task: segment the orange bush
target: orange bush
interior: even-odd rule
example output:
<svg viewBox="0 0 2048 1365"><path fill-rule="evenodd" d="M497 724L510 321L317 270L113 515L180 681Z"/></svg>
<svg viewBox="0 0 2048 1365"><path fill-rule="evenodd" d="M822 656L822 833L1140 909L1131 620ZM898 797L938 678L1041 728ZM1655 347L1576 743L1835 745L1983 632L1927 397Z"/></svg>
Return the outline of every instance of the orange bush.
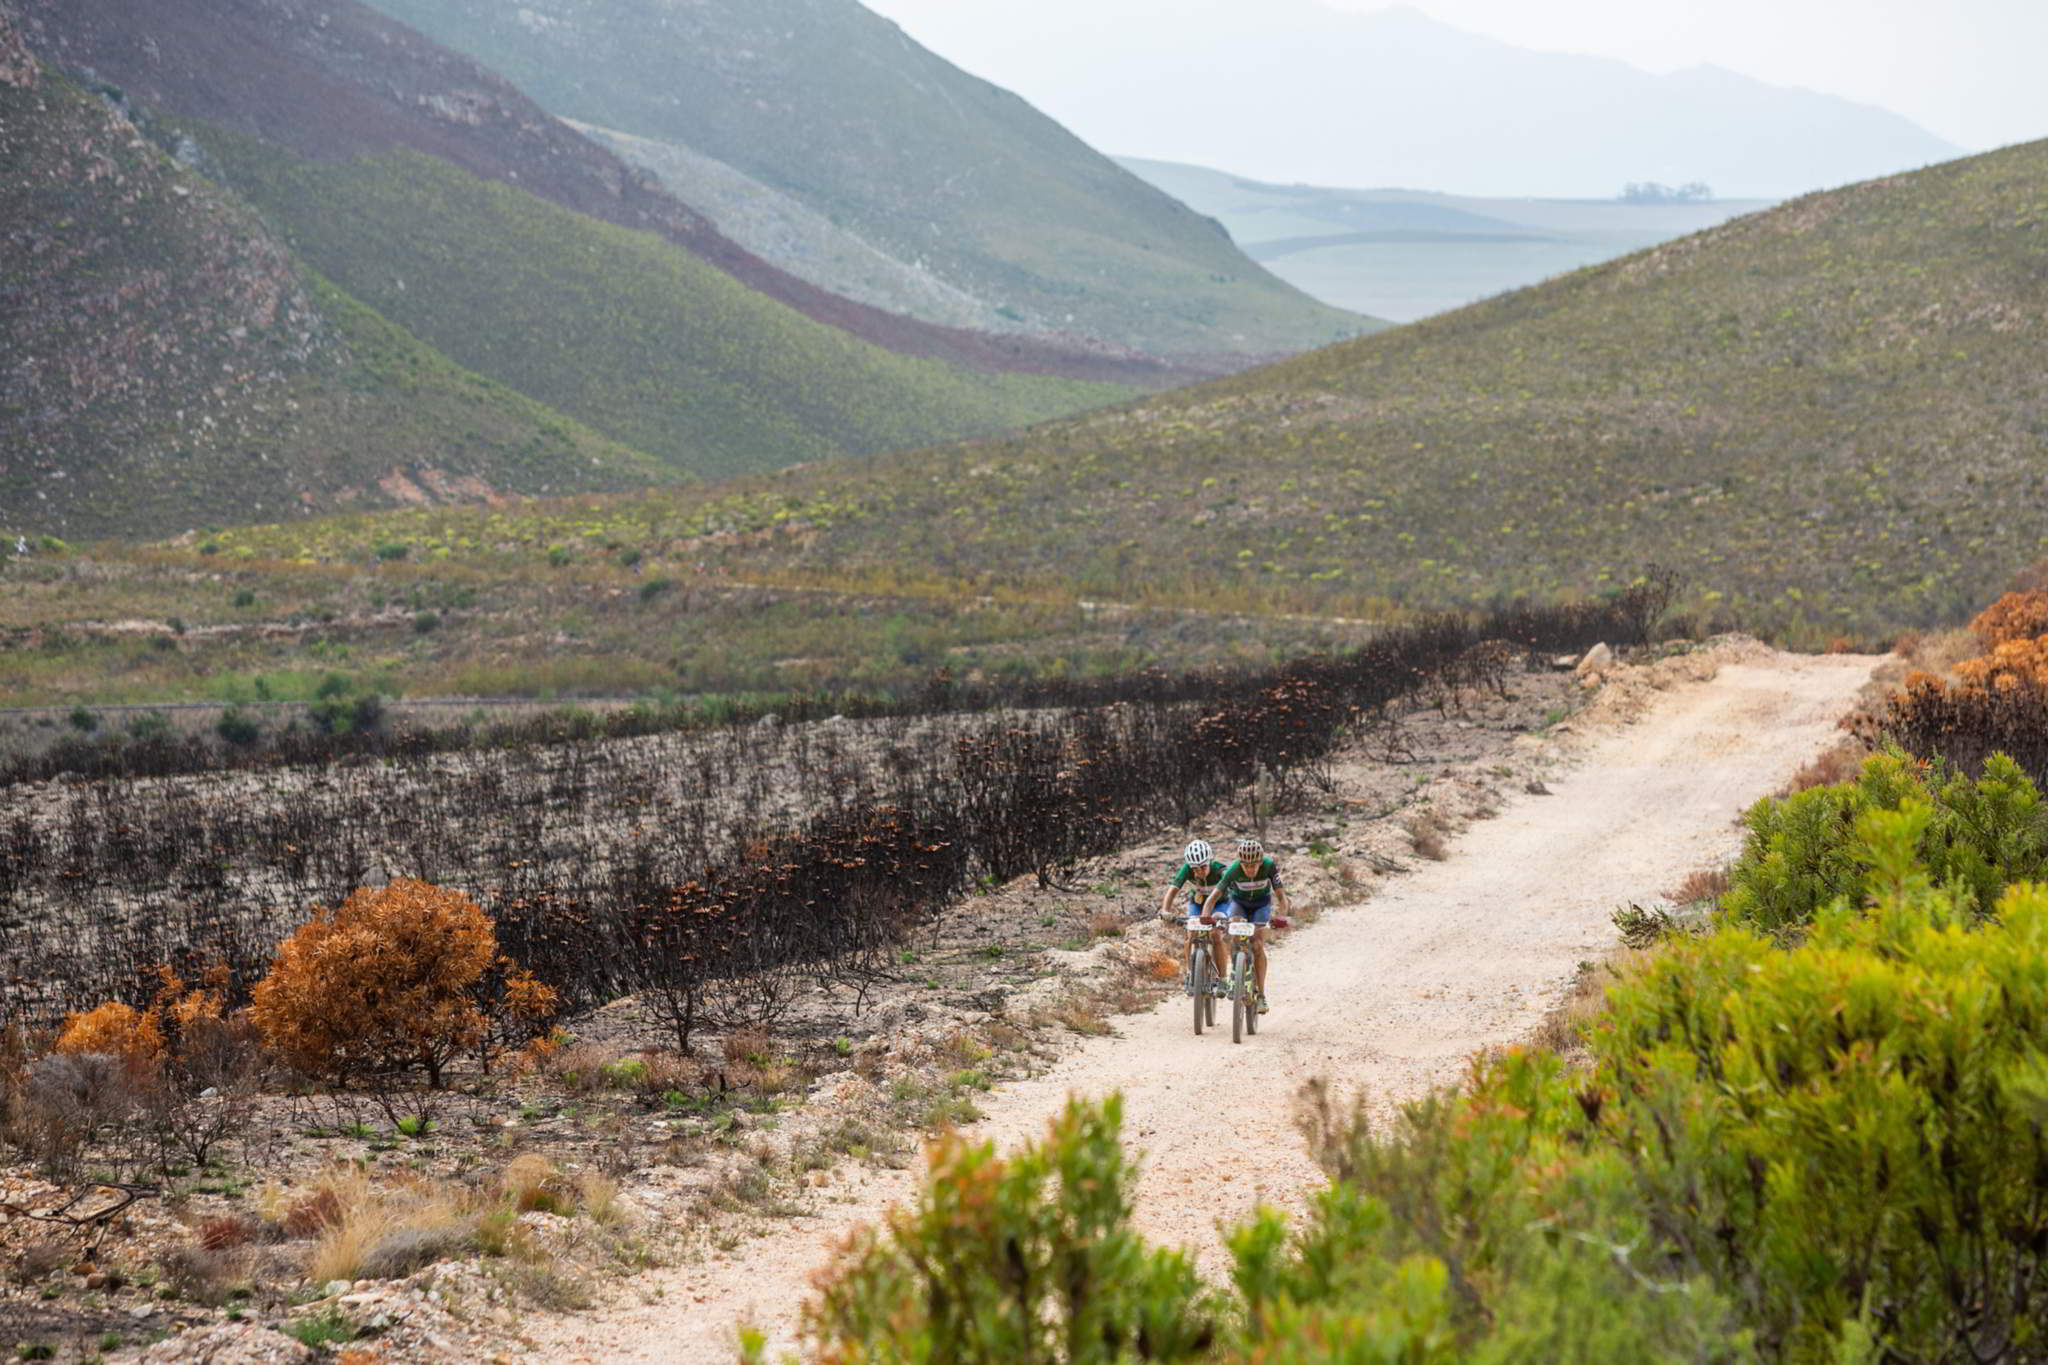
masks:
<svg viewBox="0 0 2048 1365"><path fill-rule="evenodd" d="M358 890L338 908L319 913L282 945L267 977L254 989L252 1011L268 1045L282 1060L308 1074L339 1082L422 1069L437 1089L448 1061L484 1042L488 1022L478 1002L480 987L499 960L494 925L467 895L414 880L398 880L383 888Z"/></svg>
<svg viewBox="0 0 2048 1365"><path fill-rule="evenodd" d="M166 1053L167 1044L154 1008L144 1011L118 1001L103 1004L91 1010L69 1015L55 1044L56 1052L72 1054L103 1054L119 1058L131 1065L145 1065L160 1061Z"/></svg>
<svg viewBox="0 0 2048 1365"><path fill-rule="evenodd" d="M2021 591L2007 594L1982 612L1970 625L1988 650L2006 642L2035 639L2048 634L2048 591Z"/></svg>
<svg viewBox="0 0 2048 1365"><path fill-rule="evenodd" d="M2028 682L2048 685L2048 637L2029 637L2004 640L1996 644L1986 656L1958 664L1955 671L1960 679L1967 683L1987 687L2009 687Z"/></svg>

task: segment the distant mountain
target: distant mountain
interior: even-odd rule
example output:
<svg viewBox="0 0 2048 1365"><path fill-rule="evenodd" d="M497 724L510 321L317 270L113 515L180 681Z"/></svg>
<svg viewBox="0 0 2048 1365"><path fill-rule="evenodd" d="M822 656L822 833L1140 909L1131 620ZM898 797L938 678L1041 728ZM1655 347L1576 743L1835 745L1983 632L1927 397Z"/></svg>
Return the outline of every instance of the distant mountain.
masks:
<svg viewBox="0 0 2048 1365"><path fill-rule="evenodd" d="M1215 226L1118 167L1011 93L959 71L853 0L372 0L382 10L503 73L553 112L606 133L610 145L717 218L721 228L786 269L836 291L877 299L928 319L1001 331L1061 336L1215 368L1239 356L1284 354L1372 328L1370 322L1312 301L1246 258Z"/></svg>
<svg viewBox="0 0 2048 1365"><path fill-rule="evenodd" d="M1592 265L1768 207L1771 201L1647 202L1600 200L1479 198L1401 189L1347 189L1266 183L1202 167L1121 157L1124 166L1226 227L1250 255L1305 291L1335 305L1405 323Z"/></svg>
<svg viewBox="0 0 2048 1365"><path fill-rule="evenodd" d="M29 46L130 112L150 138L261 211L268 228L238 209L233 232L264 233L282 268L315 271L398 339L579 422L612 456L557 488L616 487L913 446L1023 426L1167 382L1176 372L1156 361L1091 348L928 325L833 295L757 259L646 177L542 110L497 76L350 0L15 0ZM135 486L95 505L107 525L160 529L185 489ZM48 376L71 363L54 331L9 357L20 371ZM272 424L240 435L247 457L278 463L305 443ZM211 276L174 271L155 280L167 308L195 307ZM28 290L63 291L59 257L30 253L15 263ZM146 373L178 420L200 423L205 403L176 401L184 391L169 368ZM126 238L145 229L116 213L103 224L111 253L147 252L162 244ZM89 454L53 436L41 457L59 480ZM317 460L299 471L315 500L336 492ZM482 478L490 490L533 491L529 484ZM17 181L0 190L12 226ZM196 395L219 386L186 376Z"/></svg>
<svg viewBox="0 0 2048 1365"><path fill-rule="evenodd" d="M305 274L255 215L149 141L105 100L42 68L4 14L0 20L0 362L0 531L91 537L410 503L628 487L657 480L660 466L541 405L463 370L322 279Z"/></svg>
<svg viewBox="0 0 2048 1365"><path fill-rule="evenodd" d="M1238 376L1002 439L871 462L805 467L774 479L776 495L823 507L859 508L820 534L764 542L731 555L734 575L810 570L854 582L904 580L942 565L962 592L1068 593L1092 599L1280 604L1360 616L1389 601L1419 608L1603 589L1657 562L1689 575L1693 610L1820 644L1964 619L2016 572L2041 557L2048 518L2048 141L1802 198L1535 288Z"/></svg>
<svg viewBox="0 0 2048 1365"><path fill-rule="evenodd" d="M1163 160L1229 167L1271 182L1416 187L1490 196L1613 196L1628 182L1706 183L1724 197L1776 199L1950 159L1961 150L1894 113L1823 94L1773 86L1710 66L1659 76L1610 59L1534 51L1451 27L1404 6L1371 13L1343 12L1309 0L1264 0L1258 5L1188 7L1170 22L1104 5L1091 19L1086 42L1044 64L1048 74L1030 93L1069 126L1114 151ZM1051 43L1046 33L1019 41Z"/></svg>

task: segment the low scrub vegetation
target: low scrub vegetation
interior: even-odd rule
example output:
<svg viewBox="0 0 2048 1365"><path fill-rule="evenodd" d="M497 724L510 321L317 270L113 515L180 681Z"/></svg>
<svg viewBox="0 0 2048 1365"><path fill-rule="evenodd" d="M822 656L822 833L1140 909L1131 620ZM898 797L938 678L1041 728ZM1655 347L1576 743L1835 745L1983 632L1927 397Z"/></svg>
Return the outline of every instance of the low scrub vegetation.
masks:
<svg viewBox="0 0 2048 1365"><path fill-rule="evenodd" d="M1299 1221L1269 1211L1232 1232L1229 1288L1202 1285L1177 1254L1147 1246L1129 1227L1130 1170L1117 1138L1117 1107L1076 1105L1042 1145L1004 1161L987 1146L942 1145L920 1204L854 1243L809 1314L819 1359L844 1362L1153 1361L1733 1361L2025 1360L2039 1357L2048 1262L2048 1076L2039 1049L2048 1021L2048 887L2016 884L1983 905L1973 888L1929 865L1945 815L1916 794L1829 824L1818 856L1865 869L1860 887L1827 899L1795 942L1735 924L1671 941L1617 984L1583 1033L1583 1066L1539 1049L1481 1060L1461 1093L1412 1104L1384 1131L1312 1090L1302 1121L1333 1182ZM1758 878L1754 863L1734 875L1733 898ZM1769 831L1756 830L1749 852L1768 861Z"/></svg>
<svg viewBox="0 0 2048 1365"><path fill-rule="evenodd" d="M272 951L299 927L293 906L338 905L364 885L368 858L476 897L509 955L574 1011L634 992L655 1003L682 1048L700 1026L772 1020L803 980L855 980L889 966L892 946L928 913L985 881L1051 870L1193 813L1268 774L1278 789L1316 780L1317 766L1347 732L1395 724L1398 703L1432 677L1475 683L1498 679L1516 649L1563 650L1644 639L1668 599L1669 584L1656 579L1603 605L1509 609L1481 621L1439 617L1388 632L1354 653L1305 659L1277 669L1183 681L1155 675L1063 693L1071 706L894 729L885 752L858 757L843 729L782 735L783 725L722 731L703 771L733 774L725 786L671 783L659 754L588 743L515 751L478 765L418 757L406 764L262 775L244 800L220 801L178 784L129 779L61 790L0 828L0 893L13 913L0 927L0 949L16 967L2 994L12 1017L34 1020L115 1000L139 1007L138 986L162 962L190 971L225 965L241 993L268 970ZM790 808L789 783L817 797L810 807Z"/></svg>

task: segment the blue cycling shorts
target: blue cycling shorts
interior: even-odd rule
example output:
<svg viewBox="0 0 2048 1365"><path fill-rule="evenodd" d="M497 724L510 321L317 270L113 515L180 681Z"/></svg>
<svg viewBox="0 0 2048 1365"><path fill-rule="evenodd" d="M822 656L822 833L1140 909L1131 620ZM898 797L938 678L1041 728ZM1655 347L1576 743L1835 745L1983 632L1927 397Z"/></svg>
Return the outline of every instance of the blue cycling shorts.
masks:
<svg viewBox="0 0 2048 1365"><path fill-rule="evenodd" d="M1246 919L1256 925L1265 926L1270 924L1274 913L1274 902L1270 899L1256 908L1248 908L1233 895L1219 908L1219 912L1227 911L1228 917Z"/></svg>

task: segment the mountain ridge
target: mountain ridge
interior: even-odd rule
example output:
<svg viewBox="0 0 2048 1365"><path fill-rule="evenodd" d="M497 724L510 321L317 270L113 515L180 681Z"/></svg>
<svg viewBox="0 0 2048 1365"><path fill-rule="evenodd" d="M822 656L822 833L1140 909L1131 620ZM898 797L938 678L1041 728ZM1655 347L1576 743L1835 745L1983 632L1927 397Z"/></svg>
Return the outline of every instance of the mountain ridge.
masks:
<svg viewBox="0 0 2048 1365"><path fill-rule="evenodd" d="M983 301L986 325L1041 335L1086 337L1212 373L1368 329L1375 324L1310 300L1242 256L1211 225L1117 166L1009 90L959 70L853 0L711 0L683 7L650 0L534 0L515 9L481 0L373 0L379 8L508 75L563 118L689 149L787 194L897 259Z"/></svg>
<svg viewBox="0 0 2048 1365"><path fill-rule="evenodd" d="M1692 609L1820 644L1842 634L1865 639L1960 619L2044 550L2048 476L2048 141L1812 195L1513 294L1249 372L1002 438L850 468L840 463L793 471L759 487L837 510L825 532L732 553L729 570L859 581L942 580L979 593L1061 590L1113 599L1124 584L1187 600L1255 598L1364 616L1375 602L1422 608L1603 589L1658 561L1693 579ZM920 525L919 561L903 554L890 527Z"/></svg>
<svg viewBox="0 0 2048 1365"><path fill-rule="evenodd" d="M705 217L534 103L505 77L448 50L356 0L12 0L32 44L62 66L93 73L144 104L262 138L315 161L336 161L406 145L481 177L516 185L575 212L664 237L780 303L886 349L994 372L1035 373L1107 382L1164 384L1174 372L1158 360L1096 348L938 327L866 307L797 278L737 246Z"/></svg>
<svg viewBox="0 0 2048 1365"><path fill-rule="evenodd" d="M1617 59L1527 48L1411 13L1341 11L1304 0L1272 0L1253 8L1200 7L1164 23L1161 4L1117 11L1055 0L1052 15L993 34L931 18L932 38L970 64L1021 83L1043 107L1093 142L1127 156L1235 168L1271 182L1425 186L1472 196L1612 196L1627 182L1708 183L1726 197L1777 199L1951 159L1963 150L1889 109L1735 75L1729 81L1658 75ZM1088 26L1086 49L1069 51L1059 44L1068 19Z"/></svg>

